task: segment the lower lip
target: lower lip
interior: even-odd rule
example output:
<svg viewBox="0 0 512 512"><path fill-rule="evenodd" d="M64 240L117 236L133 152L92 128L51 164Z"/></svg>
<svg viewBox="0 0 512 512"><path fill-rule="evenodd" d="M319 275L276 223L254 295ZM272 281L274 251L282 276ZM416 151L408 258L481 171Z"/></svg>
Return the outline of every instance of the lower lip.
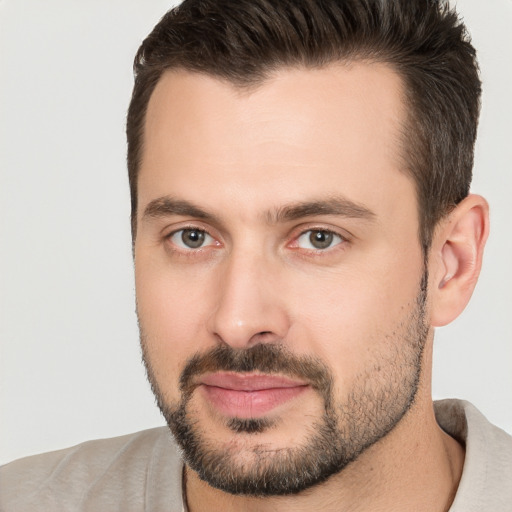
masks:
<svg viewBox="0 0 512 512"><path fill-rule="evenodd" d="M218 410L225 415L230 417L247 418L251 418L260 417L281 405L291 400L301 394L306 390L307 386L301 386L274 388L250 391L245 391L229 389L207 385L201 385L209 402Z"/></svg>

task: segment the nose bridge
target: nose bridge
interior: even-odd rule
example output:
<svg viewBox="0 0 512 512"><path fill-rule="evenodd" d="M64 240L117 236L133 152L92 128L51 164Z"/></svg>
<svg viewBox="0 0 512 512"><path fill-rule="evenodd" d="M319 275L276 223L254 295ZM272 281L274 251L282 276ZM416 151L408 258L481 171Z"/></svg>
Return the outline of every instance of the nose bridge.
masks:
<svg viewBox="0 0 512 512"><path fill-rule="evenodd" d="M235 348L245 348L262 341L276 341L283 338L286 334L288 327L287 315L276 289L276 264L261 250L246 248L233 249L223 264L218 276L218 288L217 301L211 319L210 330L225 343Z"/></svg>

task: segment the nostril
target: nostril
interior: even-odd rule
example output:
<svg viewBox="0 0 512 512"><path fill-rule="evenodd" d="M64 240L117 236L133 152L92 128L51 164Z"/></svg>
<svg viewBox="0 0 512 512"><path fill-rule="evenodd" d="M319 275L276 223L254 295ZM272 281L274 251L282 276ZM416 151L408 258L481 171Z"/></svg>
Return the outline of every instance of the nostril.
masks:
<svg viewBox="0 0 512 512"><path fill-rule="evenodd" d="M270 331L261 331L252 336L250 342L251 345L259 343L273 343L277 342L279 338L278 337L274 332Z"/></svg>

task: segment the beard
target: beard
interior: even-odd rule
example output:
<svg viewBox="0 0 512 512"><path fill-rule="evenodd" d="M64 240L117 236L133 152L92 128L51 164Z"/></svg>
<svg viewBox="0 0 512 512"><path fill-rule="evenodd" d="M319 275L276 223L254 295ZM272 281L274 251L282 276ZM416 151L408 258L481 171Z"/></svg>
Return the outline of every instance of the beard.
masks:
<svg viewBox="0 0 512 512"><path fill-rule="evenodd" d="M350 391L343 400L336 400L334 377L328 366L318 358L296 355L280 344L262 343L247 349L236 349L224 344L202 354L196 354L186 362L180 377L181 400L171 404L160 387L150 360L147 340L141 325L141 345L146 372L158 405L175 439L182 450L185 462L203 480L213 487L232 494L263 497L298 493L322 482L341 471L367 449L391 432L414 404L421 376L423 350L430 331L425 319L427 276L425 272L415 304L408 305L409 311L390 333L382 336L383 351L374 354L370 363L354 380ZM279 420L266 418L230 418L225 420L224 427L230 430L234 437L250 437L251 442L245 445L237 442L224 444L208 436L208 425L202 425L192 402L199 375L218 371L235 372L259 372L265 374L277 374L299 379L309 384L322 402L322 414L315 418L301 443L286 447L272 448L269 444L258 440L258 436L279 428ZM241 446L250 460L240 458Z"/></svg>

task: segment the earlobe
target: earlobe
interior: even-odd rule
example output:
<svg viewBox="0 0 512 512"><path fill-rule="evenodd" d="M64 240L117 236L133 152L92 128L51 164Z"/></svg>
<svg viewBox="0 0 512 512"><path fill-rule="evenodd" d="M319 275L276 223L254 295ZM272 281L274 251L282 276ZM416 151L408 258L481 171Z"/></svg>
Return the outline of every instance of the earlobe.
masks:
<svg viewBox="0 0 512 512"><path fill-rule="evenodd" d="M434 327L446 325L455 319L463 310L467 304L474 290L481 268L484 247L489 233L489 210L487 201L483 197L476 195L468 195L450 214L441 224L435 234L432 246L431 261L434 265L431 284L431 322Z"/></svg>

